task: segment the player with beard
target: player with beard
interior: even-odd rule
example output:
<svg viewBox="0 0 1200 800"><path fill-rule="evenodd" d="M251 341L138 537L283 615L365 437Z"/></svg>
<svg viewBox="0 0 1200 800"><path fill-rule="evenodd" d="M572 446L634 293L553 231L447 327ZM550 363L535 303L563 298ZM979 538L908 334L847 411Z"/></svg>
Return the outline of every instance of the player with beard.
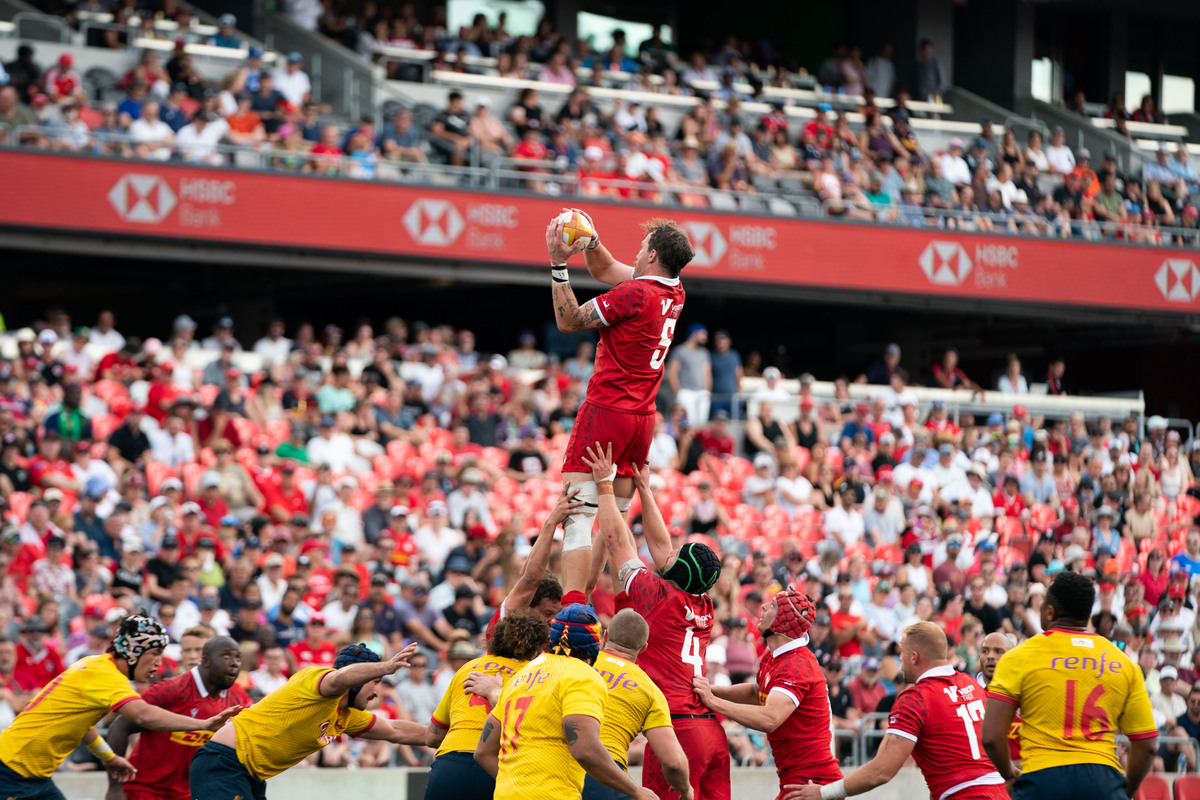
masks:
<svg viewBox="0 0 1200 800"><path fill-rule="evenodd" d="M239 644L228 636L215 636L204 643L199 665L182 674L156 683L141 695L143 700L173 713L200 718L211 717L232 706L250 707L251 700L244 690L235 683L241 668L242 659ZM133 779L123 785L111 776L105 800L190 800L189 769L194 754L212 735L210 731L165 732L148 730L141 733L128 758L137 771ZM125 755L130 735L142 730L126 717L118 717L107 733L107 740L116 753Z"/></svg>
<svg viewBox="0 0 1200 800"><path fill-rule="evenodd" d="M265 800L267 779L286 770L345 734L361 738L406 743L406 730L394 721L381 721L365 708L376 698L376 689L381 678L408 666L408 658L417 650L413 643L385 661L361 643L342 647L332 668L315 666L298 670L287 683L222 727L194 756L190 771L191 797L206 800Z"/></svg>

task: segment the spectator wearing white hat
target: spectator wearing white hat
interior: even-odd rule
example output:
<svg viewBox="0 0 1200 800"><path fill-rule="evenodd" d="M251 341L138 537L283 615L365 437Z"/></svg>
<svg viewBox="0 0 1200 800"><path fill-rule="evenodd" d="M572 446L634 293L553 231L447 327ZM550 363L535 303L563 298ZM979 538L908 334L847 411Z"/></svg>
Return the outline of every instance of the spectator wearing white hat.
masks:
<svg viewBox="0 0 1200 800"><path fill-rule="evenodd" d="M492 527L492 518L483 487L484 479L483 473L477 468L469 467L462 471L458 488L448 495L447 503L449 522L452 527L461 528L467 511L472 509L478 514L480 522L488 528Z"/></svg>
<svg viewBox="0 0 1200 800"><path fill-rule="evenodd" d="M446 503L435 499L427 505L425 516L425 524L415 533L414 540L420 554L422 562L437 566L444 563L451 550L464 543L464 534L448 525L448 509Z"/></svg>
<svg viewBox="0 0 1200 800"><path fill-rule="evenodd" d="M753 397L758 402L769 402L775 404L787 405L793 396L781 385L782 373L777 367L769 366L764 369L762 375L764 384L755 390Z"/></svg>
<svg viewBox="0 0 1200 800"><path fill-rule="evenodd" d="M971 181L971 173L966 161L963 157L963 141L957 137L953 137L949 140L947 152L940 157L941 168L943 178L956 186L969 185Z"/></svg>
<svg viewBox="0 0 1200 800"><path fill-rule="evenodd" d="M777 504L776 483L773 471L775 464L774 460L768 452L759 452L753 459L754 474L747 476L743 484L742 496L745 503L756 508L760 511L764 510L766 506Z"/></svg>
<svg viewBox="0 0 1200 800"><path fill-rule="evenodd" d="M1159 669L1159 677L1160 691L1151 696L1151 705L1154 710L1163 714L1166 720L1172 722L1187 712L1187 703L1175 690L1178 674L1177 667L1165 665Z"/></svg>

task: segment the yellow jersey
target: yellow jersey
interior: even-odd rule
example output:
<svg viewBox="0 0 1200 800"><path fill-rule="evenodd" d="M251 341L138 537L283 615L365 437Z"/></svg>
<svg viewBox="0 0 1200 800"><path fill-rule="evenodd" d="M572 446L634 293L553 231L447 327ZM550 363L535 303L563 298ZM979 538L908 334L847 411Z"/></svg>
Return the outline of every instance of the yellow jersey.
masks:
<svg viewBox="0 0 1200 800"><path fill-rule="evenodd" d="M370 712L351 707L338 709L342 696L324 697L319 692L320 681L335 670L324 667L309 667L300 670L283 686L265 696L262 701L244 710L233 718L239 760L252 776L265 780L288 769L344 734L355 735L369 729L376 722L376 716Z"/></svg>
<svg viewBox="0 0 1200 800"><path fill-rule="evenodd" d="M80 743L83 737L104 715L141 696L133 689L127 674L116 662L110 653L83 658L72 665L43 688L17 716L11 725L0 734L0 761L24 777L49 777Z"/></svg>
<svg viewBox="0 0 1200 800"><path fill-rule="evenodd" d="M599 673L578 658L545 653L531 661L514 675L502 691L493 714L501 723L501 742L494 800L526 800L531 797L562 800L581 797L585 771L570 753L562 726L563 718L570 715L585 715L602 721L607 690Z"/></svg>
<svg viewBox="0 0 1200 800"><path fill-rule="evenodd" d="M672 726L668 705L663 693L636 664L602 650L593 666L609 689L600 734L601 741L617 763L623 768L627 767L629 745L641 730Z"/></svg>
<svg viewBox="0 0 1200 800"><path fill-rule="evenodd" d="M1107 765L1121 770L1116 756L1114 735L1119 728L1130 739L1149 738L1157 735L1141 669L1107 639L1090 633L1051 629L1013 648L1001 658L987 690L988 696L1020 707L1020 735L1021 767L1023 774L1054 767L1086 763Z"/></svg>
<svg viewBox="0 0 1200 800"><path fill-rule="evenodd" d="M504 685L528 662L498 656L485 655L469 662L457 671L430 719L433 724L448 731L435 755L459 751L475 751L486 719L492 708L485 698L465 692L463 687L466 677L473 672L500 676Z"/></svg>

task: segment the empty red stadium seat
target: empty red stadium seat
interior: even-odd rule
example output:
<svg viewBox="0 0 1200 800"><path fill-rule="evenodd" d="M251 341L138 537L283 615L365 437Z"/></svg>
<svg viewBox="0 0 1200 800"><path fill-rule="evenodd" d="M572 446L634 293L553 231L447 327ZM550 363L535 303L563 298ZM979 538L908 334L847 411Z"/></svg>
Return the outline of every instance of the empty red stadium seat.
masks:
<svg viewBox="0 0 1200 800"><path fill-rule="evenodd" d="M1176 777L1173 787L1173 792L1174 800L1200 800L1200 775L1194 774L1183 774Z"/></svg>
<svg viewBox="0 0 1200 800"><path fill-rule="evenodd" d="M1006 516L1000 516L995 519L995 527L996 531L999 535L1001 544L1007 544L1011 537L1025 534L1025 528L1021 518Z"/></svg>
<svg viewBox="0 0 1200 800"><path fill-rule="evenodd" d="M9 508L11 512L16 518L19 523L24 524L30 507L33 501L33 497L29 493L14 491L9 495L8 502Z"/></svg>
<svg viewBox="0 0 1200 800"><path fill-rule="evenodd" d="M1135 796L1135 800L1172 800L1172 793L1170 785L1164 777L1156 773L1151 773L1146 775Z"/></svg>
<svg viewBox="0 0 1200 800"><path fill-rule="evenodd" d="M147 488L151 496L155 496L159 494L159 489L163 481L169 477L178 477L178 474L171 468L166 465L159 462L150 461L146 463L146 467L145 471L147 480Z"/></svg>

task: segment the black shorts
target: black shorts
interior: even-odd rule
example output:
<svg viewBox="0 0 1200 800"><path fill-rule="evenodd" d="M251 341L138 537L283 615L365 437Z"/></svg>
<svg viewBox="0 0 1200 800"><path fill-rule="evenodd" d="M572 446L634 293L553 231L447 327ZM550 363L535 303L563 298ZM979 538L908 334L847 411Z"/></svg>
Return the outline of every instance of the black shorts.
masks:
<svg viewBox="0 0 1200 800"><path fill-rule="evenodd" d="M595 779L589 775L585 775L585 779L581 797L581 800L632 800L630 796L606 785Z"/></svg>
<svg viewBox="0 0 1200 800"><path fill-rule="evenodd" d="M1127 800L1125 790L1127 783L1125 776L1111 766L1099 764L1079 764L1047 768L1030 773L1023 773L1015 783L1012 798L1016 800Z"/></svg>
<svg viewBox="0 0 1200 800"><path fill-rule="evenodd" d="M238 759L236 751L224 745L209 741L195 754L190 767L189 776L190 790L193 800L266 800L266 782L251 775Z"/></svg>
<svg viewBox="0 0 1200 800"><path fill-rule="evenodd" d="M425 800L479 800L479 798L490 798L494 795L495 781L482 766L475 761L473 753L469 751L452 751L437 757L432 764L429 773L424 796Z"/></svg>
<svg viewBox="0 0 1200 800"><path fill-rule="evenodd" d="M61 792L53 783L50 777L24 777L0 761L0 797L7 798L11 800L66 800Z"/></svg>

